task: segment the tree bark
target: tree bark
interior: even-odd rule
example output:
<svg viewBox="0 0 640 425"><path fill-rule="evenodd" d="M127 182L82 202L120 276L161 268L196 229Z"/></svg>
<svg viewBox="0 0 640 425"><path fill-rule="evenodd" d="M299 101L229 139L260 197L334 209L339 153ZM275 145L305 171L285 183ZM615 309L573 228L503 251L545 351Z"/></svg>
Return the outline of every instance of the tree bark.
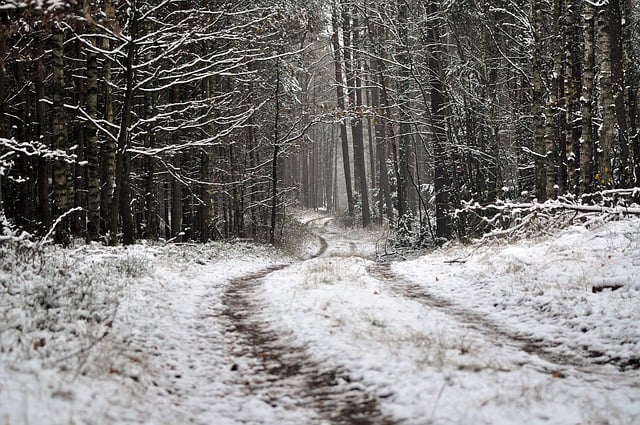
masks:
<svg viewBox="0 0 640 425"><path fill-rule="evenodd" d="M176 242L181 242L182 240L183 217L182 184L177 177L173 176L171 179L171 239ZM179 169L181 164L180 155L176 155L174 158L174 164L177 169Z"/></svg>
<svg viewBox="0 0 640 425"><path fill-rule="evenodd" d="M628 23L623 24L623 18L620 0L609 0L608 12L605 17L609 22L610 58L611 64L611 86L616 118L615 123L618 130L617 141L619 156L619 169L617 173L617 183L618 187L627 187L633 180L633 170L630 162L629 133L628 129L629 125L626 99L624 70L627 66L624 55L623 33L626 29L624 28Z"/></svg>
<svg viewBox="0 0 640 425"><path fill-rule="evenodd" d="M398 32L399 37L396 55L396 59L399 65L399 72L397 84L398 96L399 124L399 142L397 148L398 162L397 178L397 199L398 221L407 220L411 214L409 203L410 165L409 156L411 140L411 132L410 117L407 111L409 107L409 80L411 77L409 68L408 21L408 6L406 0L398 0Z"/></svg>
<svg viewBox="0 0 640 425"><path fill-rule="evenodd" d="M55 20L52 24L51 46L53 58L52 65L52 96L53 100L52 115L53 147L62 151L66 151L67 145L67 139L66 116L64 106L65 79L64 70L64 33ZM70 209L71 202L70 183L71 179L69 163L61 159L56 159L53 168L53 197L54 215L59 217ZM54 242L66 245L70 240L69 223L71 219L67 216L57 225L54 235Z"/></svg>
<svg viewBox="0 0 640 425"><path fill-rule="evenodd" d="M332 42L334 57L336 85L337 101L338 113L340 117L340 130L343 166L347 199L348 215L353 218L354 212L353 191L352 187L350 159L347 130L345 118L344 114L346 113L345 102L345 95L343 85L342 58L339 37L339 16L338 7L341 0L334 0L332 11Z"/></svg>
<svg viewBox="0 0 640 425"><path fill-rule="evenodd" d="M436 209L436 236L438 244L451 238L451 220L449 214L449 198L450 186L446 163L446 135L445 130L443 85L440 75L440 63L436 53L436 44L440 40L438 23L433 23L428 33L429 41L432 47L429 58L429 70L431 106L431 130L433 135L434 151L434 186ZM430 10L432 16L438 16L437 3L431 1Z"/></svg>
<svg viewBox="0 0 640 425"><path fill-rule="evenodd" d="M532 80L532 111L534 127L535 182L536 192L536 196L539 201L545 201L547 196L546 187L546 157L545 134L545 125L543 113L543 108L544 102L543 95L542 72L542 29L543 23L542 4L542 0L532 0L531 4L532 10L533 34Z"/></svg>
<svg viewBox="0 0 640 425"><path fill-rule="evenodd" d="M275 234L277 221L278 193L278 162L280 147L279 135L280 113L280 65L278 61L276 67L275 108L275 112L273 134L273 150L271 176L271 212L269 234L269 240L272 245L275 244Z"/></svg>
<svg viewBox="0 0 640 425"><path fill-rule="evenodd" d="M598 58L599 66L599 78L600 98L602 110L602 122L600 126L598 151L599 155L596 183L600 189L609 189L613 187L613 174L612 170L613 150L613 145L615 134L615 102L613 96L612 67L611 59L612 43L610 29L611 25L610 18L610 13L611 5L607 3L599 7L597 23L599 46L598 52L600 53Z"/></svg>
<svg viewBox="0 0 640 425"><path fill-rule="evenodd" d="M633 0L625 0L623 3L623 15L624 19L623 32L623 41L624 45L626 69L625 70L626 100L627 104L629 143L632 151L633 165L632 173L633 183L636 187L640 186L640 130L638 127L638 120L640 111L638 103L638 97L640 94L640 71L635 67L627 65L632 64L637 64L640 60L634 47L637 41L633 36L632 16L634 3Z"/></svg>
<svg viewBox="0 0 640 425"><path fill-rule="evenodd" d="M588 2L585 4L584 23L585 21L584 49L584 54L583 65L584 69L582 81L581 109L582 117L582 129L580 149L580 194L589 193L593 186L593 154L594 148L593 125L593 101L595 70L595 45L594 6Z"/></svg>
<svg viewBox="0 0 640 425"><path fill-rule="evenodd" d="M117 141L108 136L101 146L100 158L101 168L101 203L100 208L101 232L104 234L110 233L110 243L117 243L117 235L111 234L111 230L118 228L117 214L113 213L114 208L112 204L115 196L116 178L115 170L116 166L116 161ZM112 63L108 56L105 56L103 66L102 98L103 116L105 121L109 123L115 123L115 117L113 105L112 82ZM112 19L111 0L104 0L103 11L108 19ZM107 36L101 38L100 46L104 51L108 51L111 47L111 42ZM112 226L113 219L115 222Z"/></svg>
<svg viewBox="0 0 640 425"><path fill-rule="evenodd" d="M98 142L97 137L97 127L93 121L97 119L98 87L98 67L97 54L90 49L86 52L87 94L87 100L86 111L89 118L86 127L87 135L86 148L87 170L88 186L86 236L87 241L96 241L99 235L100 219L100 159ZM90 38L89 43L94 44L96 38Z"/></svg>
<svg viewBox="0 0 640 425"><path fill-rule="evenodd" d="M380 221L386 213L389 222L393 222L394 217L388 177L387 156L387 141L385 132L386 120L384 116L384 109L389 105L382 105L380 101L380 89L378 85L374 84L371 89L372 108L376 111L374 120L376 154L378 161L378 166L379 172L378 177L379 199L378 197ZM380 86L384 85L384 78L382 69L383 65L381 60L378 59L374 60L378 82Z"/></svg>
<svg viewBox="0 0 640 425"><path fill-rule="evenodd" d="M565 120L567 124L567 130L564 137L567 176L567 192L572 193L577 193L579 181L579 147L580 129L578 120L580 116L579 109L580 109L579 94L580 72L578 68L575 53L578 49L578 41L576 35L575 21L576 7L575 0L565 0L566 16L566 23L565 27L567 32L565 42L566 65L565 78L566 105Z"/></svg>
<svg viewBox="0 0 640 425"><path fill-rule="evenodd" d="M353 18L353 28L351 28L351 22L352 17L350 13L345 15L343 11L343 31L345 43L345 71L347 75L348 89L350 102L352 135L354 159L354 168L356 176L357 185L360 195L362 214L362 227L368 227L370 223L370 211L369 200L366 176L363 129L363 99L361 83L359 57L357 51L360 47L358 44L359 38L357 34L358 30L358 20Z"/></svg>
<svg viewBox="0 0 640 425"><path fill-rule="evenodd" d="M134 97L134 85L135 77L134 62L137 48L136 43L138 20L137 0L133 0L131 4L130 17L130 39L127 43L126 50L127 55L125 61L124 67L125 88L116 153L115 176L115 186L111 206L110 235L109 243L113 245L117 244L118 226L119 218L122 218L123 241L124 245L133 243L135 239L133 220L130 203L130 163L128 149L128 145L130 141L130 130Z"/></svg>

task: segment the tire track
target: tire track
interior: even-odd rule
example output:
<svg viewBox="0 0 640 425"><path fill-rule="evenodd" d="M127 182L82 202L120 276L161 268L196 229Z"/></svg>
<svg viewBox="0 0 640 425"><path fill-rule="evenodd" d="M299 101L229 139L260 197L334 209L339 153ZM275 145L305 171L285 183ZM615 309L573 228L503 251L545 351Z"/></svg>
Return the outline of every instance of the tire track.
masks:
<svg viewBox="0 0 640 425"><path fill-rule="evenodd" d="M604 353L581 347L569 347L575 352L571 353L560 353L552 350L561 344L508 330L479 313L471 311L445 298L437 296L420 285L407 281L392 271L388 263L378 263L367 270L371 275L387 283L390 290L400 295L416 301L428 307L437 309L457 319L464 325L501 343L518 349L560 367L572 367L587 373L594 373L593 368L608 365L613 365L621 372L636 370L640 369L640 360L636 358L623 358L612 356L608 356ZM543 370L544 372L553 373L558 371L550 370Z"/></svg>
<svg viewBox="0 0 640 425"><path fill-rule="evenodd" d="M223 316L230 322L227 335L236 337L236 345L232 351L233 356L245 358L250 365L250 379L245 379L245 384L250 392L257 395L274 407L284 403L291 403L298 408L310 408L323 419L333 424L379 425L389 425L397 423L382 413L377 395L367 390L364 384L352 378L346 369L318 363L301 347L285 336L280 334L260 317L261 304L256 300L255 290L260 287L260 280L276 271L285 269L289 265L278 265L231 281L223 296ZM320 248L314 257L322 256L328 249L328 242L319 235ZM235 371L239 367L234 365Z"/></svg>

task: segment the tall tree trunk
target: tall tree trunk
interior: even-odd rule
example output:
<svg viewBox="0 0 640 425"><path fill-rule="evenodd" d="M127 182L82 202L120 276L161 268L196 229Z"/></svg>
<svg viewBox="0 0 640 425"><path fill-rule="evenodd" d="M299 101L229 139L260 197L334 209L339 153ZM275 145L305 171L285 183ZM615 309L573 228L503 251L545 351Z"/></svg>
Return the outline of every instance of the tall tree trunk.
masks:
<svg viewBox="0 0 640 425"><path fill-rule="evenodd" d="M86 111L90 120L86 126L87 136L86 149L88 188L87 210L86 239L89 241L96 241L99 235L100 219L100 163L99 148L97 138L97 127L93 121L97 119L98 87L98 67L97 54L90 49L86 52L87 92L87 100ZM95 44L95 38L89 40L89 44Z"/></svg>
<svg viewBox="0 0 640 425"><path fill-rule="evenodd" d="M633 6L635 5L634 0L625 0L623 3L623 40L625 56L625 74L626 96L628 119L628 125L629 143L631 147L633 160L632 182L636 187L640 186L640 130L638 127L638 120L640 112L638 101L638 97L640 94L640 72L637 67L629 66L630 64L639 63L640 58L634 48L637 40L634 36L632 21Z"/></svg>
<svg viewBox="0 0 640 425"><path fill-rule="evenodd" d="M5 99L7 87L6 86L6 66L5 59L7 55L8 46L7 39L9 34L8 30L9 24L6 13L5 11L0 11L0 99ZM7 138L7 132L5 129L5 102L0 100L0 138ZM0 217L4 217L5 213L4 197L3 193L4 183L4 176L0 173ZM0 224L0 233L3 229L2 224Z"/></svg>
<svg viewBox="0 0 640 425"><path fill-rule="evenodd" d="M623 27L627 24L625 18L623 26L623 13L621 7L620 0L609 0L608 12L606 17L609 22L609 29L611 72L611 81L612 95L614 102L616 119L615 123L618 129L617 145L619 154L618 165L617 181L618 187L627 187L633 180L633 171L630 164L629 135L628 129L629 125L628 117L626 109L627 105L626 99L624 70L627 66L624 56L623 32L627 29Z"/></svg>
<svg viewBox="0 0 640 425"><path fill-rule="evenodd" d="M183 195L182 190L182 184L176 176L172 176L171 181L171 238L176 242L181 242L182 238L181 234L183 227L183 203L182 199ZM179 154L174 155L174 166L179 170L181 166L181 159Z"/></svg>
<svg viewBox="0 0 640 425"><path fill-rule="evenodd" d="M446 135L445 130L443 85L440 75L440 63L436 53L436 45L439 41L439 22L434 22L428 32L429 41L432 47L429 58L429 72L431 107L431 130L433 135L434 151L434 186L436 209L436 237L440 243L451 238L451 226L449 212L449 196L450 188L446 160L447 153L446 148ZM435 17L438 13L437 4L432 1L430 5L431 15Z"/></svg>
<svg viewBox="0 0 640 425"><path fill-rule="evenodd" d="M277 221L278 193L278 162L280 147L279 135L280 113L280 63L278 62L276 66L275 97L275 112L273 134L273 151L271 177L271 212L269 232L269 242L274 245L275 242L275 234Z"/></svg>
<svg viewBox="0 0 640 425"><path fill-rule="evenodd" d="M44 145L48 147L50 144L50 134L47 128L47 119L45 97L45 86L46 74L44 62L44 41L37 42L36 50L37 57L36 64L35 89L36 93L36 134ZM39 157L37 161L38 173L38 180L37 184L38 200L37 218L44 229L48 229L51 224L49 183L50 175L50 162L48 159Z"/></svg>
<svg viewBox="0 0 640 425"><path fill-rule="evenodd" d="M543 23L542 0L532 0L531 5L532 11L533 33L534 43L533 47L532 68L532 111L534 127L535 183L537 200L543 201L546 200L546 167L545 124L543 114L543 108L544 102L543 95L542 72L543 63L542 62L542 31Z"/></svg>
<svg viewBox="0 0 640 425"><path fill-rule="evenodd" d="M593 154L594 150L593 119L595 64L595 36L594 15L595 11L594 6L588 2L585 5L584 22L585 20L583 73L581 102L582 128L580 151L580 193L589 193L593 186Z"/></svg>
<svg viewBox="0 0 640 425"><path fill-rule="evenodd" d="M358 44L359 39L358 35L358 22L357 18L353 18L353 28L351 28L351 22L352 17L350 13L344 14L343 10L343 31L345 43L345 71L347 75L348 88L351 114L351 123L354 159L354 168L357 185L360 195L362 214L362 226L367 227L370 223L370 211L369 200L366 176L362 113L363 115L363 98L361 85L359 56L357 51L360 47Z"/></svg>
<svg viewBox="0 0 640 425"><path fill-rule="evenodd" d="M398 220L405 220L411 213L409 203L410 167L409 156L411 140L411 131L410 116L408 112L409 106L409 83L410 75L408 27L408 6L406 0L398 0L398 29L399 43L397 47L396 58L400 68L397 82L398 98L398 104L400 125L399 132L399 141L397 149L398 161L397 180L397 200Z"/></svg>
<svg viewBox="0 0 640 425"><path fill-rule="evenodd" d="M123 243L125 245L130 245L135 243L136 238L136 234L132 209L131 181L130 177L131 173L131 155L128 149L124 149L122 152L122 178L120 184L120 200L119 204L120 210L120 214L122 221Z"/></svg>
<svg viewBox="0 0 640 425"><path fill-rule="evenodd" d="M28 231L34 231L35 206L34 203L34 186L35 174L32 160L28 155L20 154L17 157L17 166L21 180L18 189L18 198L19 208L17 216L17 222L20 226ZM18 141L22 143L30 143L32 139L31 129L30 125L31 121L30 117L31 101L30 90L26 89L18 91L17 98L17 102L19 106L19 112L16 120L14 126ZM26 61L19 61L15 65L16 80L18 87L28 87L26 65Z"/></svg>
<svg viewBox="0 0 640 425"><path fill-rule="evenodd" d="M378 217L379 223L383 222L385 213L391 224L393 221L393 206L391 198L387 162L387 142L385 126L388 125L385 115L389 105L383 104L382 100L381 91L386 91L384 74L385 70L383 59L385 55L383 47L384 37L384 32L380 25L371 18L370 5L364 4L364 12L367 32L372 48L372 56L369 61L368 69L371 80L367 98L370 102L370 108L373 113L369 122L368 131L369 135L372 187L376 187L376 177L378 192ZM380 6L385 7L385 3Z"/></svg>
<svg viewBox="0 0 640 425"><path fill-rule="evenodd" d="M332 11L332 43L334 55L337 100L338 112L341 117L340 124L340 129L343 166L345 181L348 209L348 213L351 218L354 214L353 192L351 180L351 171L347 129L344 114L346 113L345 102L345 95L343 85L342 58L339 37L339 8L340 0L334 0Z"/></svg>
<svg viewBox="0 0 640 425"><path fill-rule="evenodd" d="M134 85L135 77L134 62L137 48L136 43L138 20L137 0L132 1L130 13L130 39L127 43L126 50L127 55L125 61L124 68L125 88L116 153L115 176L115 187L111 204L110 235L110 245L117 245L118 223L120 218L122 219L123 243L128 244L133 243L135 239L130 203L130 172L128 146L130 139L130 130L134 97Z"/></svg>
<svg viewBox="0 0 640 425"><path fill-rule="evenodd" d="M67 147L67 139L66 116L64 106L65 77L64 72L64 33L57 22L52 22L51 48L53 57L52 66L52 96L53 100L52 115L53 148L58 150L65 151ZM69 163L58 158L54 163L53 174L53 195L54 215L59 217L70 209L71 203L71 197L69 183L71 179ZM56 227L54 237L55 243L66 244L70 241L69 225L70 219L67 215Z"/></svg>
<svg viewBox="0 0 640 425"><path fill-rule="evenodd" d="M565 85L566 99L565 103L566 107L565 118L567 125L567 130L564 137L567 174L567 192L572 193L577 193L579 180L579 160L578 155L579 151L578 146L580 134L579 121L579 91L580 73L578 69L575 54L578 48L578 41L576 35L575 21L576 7L575 0L565 0L566 16L566 31L567 31L564 50L566 55Z"/></svg>
<svg viewBox="0 0 640 425"><path fill-rule="evenodd" d="M366 121L367 123L367 133L368 149L369 155L368 155L370 175L371 189L376 189L377 185L376 178L377 173L376 164L376 155L377 151L375 147L376 145L374 125L375 127L375 115L369 115ZM366 97L366 101L369 108L372 108L371 89L365 89ZM368 75L371 75L370 70L367 70ZM373 81L367 81L367 84L371 84Z"/></svg>
<svg viewBox="0 0 640 425"><path fill-rule="evenodd" d="M117 235L111 233L112 228L117 230L118 226L117 214L113 213L114 208L112 204L115 197L116 177L115 169L116 165L117 140L107 136L106 140L102 143L100 155L101 173L101 203L100 208L101 232L110 234L110 243L117 243ZM115 117L113 105L112 85L112 63L108 56L105 54L103 66L102 98L103 114L104 120L109 123L115 123ZM113 19L112 13L111 0L104 0L103 11L108 18ZM109 37L101 37L100 47L105 51L111 50L111 43ZM115 219L115 223L111 222Z"/></svg>
<svg viewBox="0 0 640 425"><path fill-rule="evenodd" d="M599 80L600 96L602 111L602 122L600 126L599 139L599 153L597 182L599 189L609 189L613 187L613 177L612 166L615 131L615 102L613 96L612 65L611 60L612 43L610 29L611 26L610 15L611 4L607 3L599 7L597 23L599 47L600 48L596 50L600 53L598 58L599 68Z"/></svg>
<svg viewBox="0 0 640 425"><path fill-rule="evenodd" d="M210 156L208 151L204 150L200 156L200 179L202 182L200 194L201 202L199 205L198 217L199 241L206 244L211 238L210 229L209 229L211 217L211 206L213 195L210 184L212 181Z"/></svg>
<svg viewBox="0 0 640 425"><path fill-rule="evenodd" d="M378 166L379 172L378 177L379 199L378 197L380 221L386 212L386 215L391 223L394 217L388 177L387 158L387 141L385 132L386 120L384 116L384 110L388 105L381 104L380 97L380 87L384 86L383 65L381 60L375 59L375 64L376 74L378 82L372 86L371 92L372 108L376 111L375 120L376 155L378 160Z"/></svg>
<svg viewBox="0 0 640 425"><path fill-rule="evenodd" d="M562 95L561 79L563 72L563 48L562 37L564 32L562 7L563 3L561 0L553 0L552 35L548 41L550 50L554 52L553 57L553 68L549 78L549 93L548 100L544 109L545 133L544 137L545 151L545 173L546 199L555 199L557 195L558 189L562 185L559 160L560 156L559 147L557 142L560 138L562 128L559 111L562 107L561 103Z"/></svg>
<svg viewBox="0 0 640 425"><path fill-rule="evenodd" d="M158 214L159 206L159 201L158 188L156 176L156 160L152 155L148 155L143 158L144 180L145 193L144 196L144 207L143 212L145 225L143 233L144 237L153 240L157 240L159 236L159 218ZM157 94L150 90L146 90L143 97L144 103L141 108L143 112L144 119L150 119L154 116ZM151 150L156 147L157 137L155 132L151 131L146 131L143 136L144 140L144 146ZM152 21L146 21L144 28L145 34L151 34L154 29L154 25ZM150 48L146 55L146 61L152 61L154 52ZM153 85L153 81L149 81L149 86Z"/></svg>

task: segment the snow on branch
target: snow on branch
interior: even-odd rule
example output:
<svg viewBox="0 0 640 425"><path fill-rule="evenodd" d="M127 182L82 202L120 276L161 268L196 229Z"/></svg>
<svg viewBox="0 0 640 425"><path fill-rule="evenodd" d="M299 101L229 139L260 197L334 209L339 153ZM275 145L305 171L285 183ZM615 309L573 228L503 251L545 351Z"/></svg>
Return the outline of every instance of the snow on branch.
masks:
<svg viewBox="0 0 640 425"><path fill-rule="evenodd" d="M4 138L0 138L0 166L0 175L4 175L10 167L14 154L19 153L28 156L45 158L46 159L60 160L72 163L76 161L77 157L75 154L70 154L62 150L56 149L51 149L42 143L36 141L26 142L19 142L14 138L8 139Z"/></svg>
<svg viewBox="0 0 640 425"><path fill-rule="evenodd" d="M474 225L474 229L482 234L483 238L499 237L503 236L516 237L533 232L544 233L553 227L561 227L574 222L588 223L595 221L607 221L629 215L640 215L640 206L637 202L640 197L640 188L625 189L608 190L587 194L577 197L571 195L561 196L556 199L543 202L511 202L499 201L493 204L483 205L473 201L463 203L462 207L454 212L454 217L459 220L463 220Z"/></svg>

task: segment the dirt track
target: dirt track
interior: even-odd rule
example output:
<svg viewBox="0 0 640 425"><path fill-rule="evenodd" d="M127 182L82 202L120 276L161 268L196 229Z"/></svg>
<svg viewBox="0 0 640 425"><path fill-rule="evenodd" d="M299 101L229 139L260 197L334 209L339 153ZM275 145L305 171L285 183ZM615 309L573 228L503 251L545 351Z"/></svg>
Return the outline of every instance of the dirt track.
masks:
<svg viewBox="0 0 640 425"><path fill-rule="evenodd" d="M319 418L318 423L347 424L393 424L397 422L382 413L376 395L367 391L365 385L352 377L347 370L334 366L321 364L314 360L306 353L305 348L298 345L285 335L281 335L262 319L258 313L261 309L260 303L255 295L255 291L260 285L260 280L275 271L284 269L289 265L282 265L262 270L256 273L232 280L229 284L223 298L225 307L223 313L229 323L227 335L235 341L231 354L235 357L243 357L250 366L250 370L237 370L239 377L249 391L275 407L283 402L292 407L312 408ZM324 255L330 247L325 239L319 236L320 248L313 258Z"/></svg>

